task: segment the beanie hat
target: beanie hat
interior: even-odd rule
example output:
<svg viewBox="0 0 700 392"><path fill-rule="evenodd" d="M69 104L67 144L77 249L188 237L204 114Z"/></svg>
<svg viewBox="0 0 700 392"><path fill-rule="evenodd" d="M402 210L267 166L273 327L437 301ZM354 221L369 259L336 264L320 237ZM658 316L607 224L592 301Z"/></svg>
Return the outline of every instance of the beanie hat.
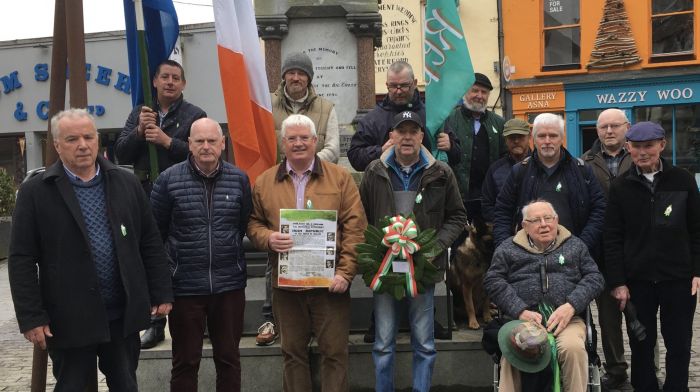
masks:
<svg viewBox="0 0 700 392"><path fill-rule="evenodd" d="M314 75L313 66L310 58L304 53L299 52L295 52L288 55L285 59L282 65L282 78L289 71L293 69L298 69L306 73L310 80L312 80Z"/></svg>

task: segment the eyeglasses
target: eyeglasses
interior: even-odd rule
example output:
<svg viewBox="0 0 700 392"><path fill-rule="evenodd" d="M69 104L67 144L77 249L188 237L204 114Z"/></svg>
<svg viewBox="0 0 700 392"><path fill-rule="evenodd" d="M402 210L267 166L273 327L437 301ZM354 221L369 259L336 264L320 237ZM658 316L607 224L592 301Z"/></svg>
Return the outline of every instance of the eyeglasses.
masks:
<svg viewBox="0 0 700 392"><path fill-rule="evenodd" d="M400 89L403 90L409 90L412 85L412 83L405 83L401 84L387 84L388 89L391 90L395 91Z"/></svg>
<svg viewBox="0 0 700 392"><path fill-rule="evenodd" d="M307 143L314 137L310 136L290 136L283 138L289 143L295 143L296 141L300 141L303 143Z"/></svg>
<svg viewBox="0 0 700 392"><path fill-rule="evenodd" d="M526 219L523 220L531 224L535 224L543 222L547 224L551 223L556 217L557 216L549 215L544 215L546 216L532 218Z"/></svg>
<svg viewBox="0 0 700 392"><path fill-rule="evenodd" d="M622 122L624 123L614 123L602 125L598 125L597 128L600 130L606 130L609 128L613 129L617 129L626 124L628 123L626 122Z"/></svg>

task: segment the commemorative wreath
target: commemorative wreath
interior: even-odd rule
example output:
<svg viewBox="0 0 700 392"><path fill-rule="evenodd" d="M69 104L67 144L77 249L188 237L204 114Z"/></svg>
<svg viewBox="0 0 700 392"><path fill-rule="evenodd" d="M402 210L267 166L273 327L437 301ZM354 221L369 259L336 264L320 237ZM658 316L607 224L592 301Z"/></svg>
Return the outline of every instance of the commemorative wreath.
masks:
<svg viewBox="0 0 700 392"><path fill-rule="evenodd" d="M415 222L415 218L412 214L407 217L400 215L384 218L381 223L382 229L369 224L365 232L365 242L357 245L359 270L363 275L363 280L372 290L378 293L388 293L398 300L407 296L414 297L419 293L424 293L424 286L433 284L439 269L430 261L442 252L441 247L437 241L437 232L433 229L428 229L421 231ZM394 272L392 267L394 261L405 261L408 266L408 272Z"/></svg>

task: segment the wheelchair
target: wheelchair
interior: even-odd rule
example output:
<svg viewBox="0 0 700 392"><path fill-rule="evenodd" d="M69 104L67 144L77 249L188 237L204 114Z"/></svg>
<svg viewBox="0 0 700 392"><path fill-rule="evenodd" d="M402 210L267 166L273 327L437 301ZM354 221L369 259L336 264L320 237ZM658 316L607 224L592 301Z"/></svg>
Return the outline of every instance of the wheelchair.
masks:
<svg viewBox="0 0 700 392"><path fill-rule="evenodd" d="M601 362L597 352L597 333L594 325L592 321L592 313L591 313L590 305L586 308L585 315L586 335L585 348L588 355L588 375L587 392L601 392ZM494 361L493 372L493 391L498 392L500 379L500 362L501 356L499 351L490 355Z"/></svg>

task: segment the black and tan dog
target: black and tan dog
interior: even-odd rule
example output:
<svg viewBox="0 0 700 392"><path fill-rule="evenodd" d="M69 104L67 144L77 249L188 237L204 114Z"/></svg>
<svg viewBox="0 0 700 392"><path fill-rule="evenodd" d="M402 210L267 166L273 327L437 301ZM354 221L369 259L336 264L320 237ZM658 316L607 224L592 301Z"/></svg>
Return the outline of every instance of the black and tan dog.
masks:
<svg viewBox="0 0 700 392"><path fill-rule="evenodd" d="M449 276L452 292L457 296L460 292L464 302L469 329L480 329L476 316L477 312L481 313L485 324L492 320L490 305L490 301L483 288L483 278L490 264L494 249L492 233L492 225L484 223L482 219L475 219L472 223L466 226L468 236L463 243L459 246L452 259Z"/></svg>

